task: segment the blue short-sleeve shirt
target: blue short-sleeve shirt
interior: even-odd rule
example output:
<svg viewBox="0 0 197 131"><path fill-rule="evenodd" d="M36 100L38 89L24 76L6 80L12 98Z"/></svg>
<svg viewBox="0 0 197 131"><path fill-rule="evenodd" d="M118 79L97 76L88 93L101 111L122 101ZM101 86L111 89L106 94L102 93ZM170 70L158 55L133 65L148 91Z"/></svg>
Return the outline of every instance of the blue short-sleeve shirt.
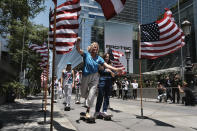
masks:
<svg viewBox="0 0 197 131"><path fill-rule="evenodd" d="M83 75L86 76L90 74L92 74L98 72L98 66L99 64L103 65L104 63L104 59L101 57L97 55L95 58L92 58L91 54L89 52L85 51L84 50L83 56L84 64L83 71Z"/></svg>

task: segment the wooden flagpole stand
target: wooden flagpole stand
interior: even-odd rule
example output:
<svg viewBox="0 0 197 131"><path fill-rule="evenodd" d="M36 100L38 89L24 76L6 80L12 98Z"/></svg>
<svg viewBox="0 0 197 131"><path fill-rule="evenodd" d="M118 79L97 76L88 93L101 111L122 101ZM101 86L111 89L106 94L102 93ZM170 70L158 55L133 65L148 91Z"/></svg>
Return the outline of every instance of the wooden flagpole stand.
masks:
<svg viewBox="0 0 197 131"><path fill-rule="evenodd" d="M141 57L141 51L140 53L141 49L140 51L141 45L140 47L141 41L141 37L140 30L141 32L140 28L140 24L139 26L138 39L139 53L139 68L140 82L140 99L141 111L141 115L136 117L136 118L143 119L147 119L147 117L143 115L143 109L142 94L142 80L141 65L142 62Z"/></svg>
<svg viewBox="0 0 197 131"><path fill-rule="evenodd" d="M55 80L54 82L55 68L55 60L56 48L55 50L56 44L56 14L57 2L54 2L55 6L54 11L54 27L53 34L54 32L53 37L53 54L52 69L52 86L51 101L51 118L50 127L50 131L53 131L53 106L54 102L53 104L54 100L54 84Z"/></svg>

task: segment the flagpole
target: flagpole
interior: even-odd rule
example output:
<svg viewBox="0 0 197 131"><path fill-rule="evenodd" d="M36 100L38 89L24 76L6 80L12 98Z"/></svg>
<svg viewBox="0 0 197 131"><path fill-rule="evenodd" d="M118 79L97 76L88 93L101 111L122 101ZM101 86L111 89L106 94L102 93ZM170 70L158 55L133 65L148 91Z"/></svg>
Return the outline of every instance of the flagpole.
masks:
<svg viewBox="0 0 197 131"><path fill-rule="evenodd" d="M140 47L141 41L140 43L141 39L141 35L140 31L141 33L140 25L139 23L139 26L138 39L139 53L139 68L140 82L140 98L141 112L141 116L139 116L135 117L140 119L144 119L148 118L144 116L143 113L143 109L142 94L142 81L141 66L142 61L141 56L141 48L140 50L141 46Z"/></svg>
<svg viewBox="0 0 197 131"><path fill-rule="evenodd" d="M49 71L49 45L48 47L49 41L49 35L48 37L48 41L47 46L48 52L47 65L47 70L46 68L47 72L47 77L45 85L45 106L44 119L44 123L46 123L46 114L47 106L46 108L47 104L47 93L48 85Z"/></svg>
<svg viewBox="0 0 197 131"><path fill-rule="evenodd" d="M48 81L48 74L49 60L49 52L48 43L47 45L47 52L48 50L47 54L48 58L47 59L47 64L46 73L47 71L46 78L47 76L45 83L45 92L44 97L45 101L44 106L44 123L46 123L46 114L47 106L46 108L47 102L47 93L48 83L47 85Z"/></svg>
<svg viewBox="0 0 197 131"><path fill-rule="evenodd" d="M181 46L181 75L183 82L184 80L184 70L183 67L184 69L183 64L183 50ZM180 17L180 0L178 0L178 13L179 25L179 29L181 24Z"/></svg>
<svg viewBox="0 0 197 131"><path fill-rule="evenodd" d="M55 58L56 48L55 50L56 42L56 14L57 2L58 1L54 2L55 7L54 10L54 25L53 30L54 28L53 33L53 54L52 69L52 87L51 102L51 120L50 127L50 131L53 131L53 108L54 94L54 82L55 68Z"/></svg>

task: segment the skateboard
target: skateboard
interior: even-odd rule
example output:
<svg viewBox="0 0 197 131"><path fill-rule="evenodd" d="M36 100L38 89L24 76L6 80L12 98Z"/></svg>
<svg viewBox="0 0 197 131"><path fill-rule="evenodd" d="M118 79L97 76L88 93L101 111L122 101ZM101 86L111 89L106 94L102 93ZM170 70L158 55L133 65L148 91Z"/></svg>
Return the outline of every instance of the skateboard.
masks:
<svg viewBox="0 0 197 131"><path fill-rule="evenodd" d="M95 123L95 118L93 117L88 118L90 117L88 117L87 119L86 114L85 112L81 112L80 115L80 120L82 120L88 123Z"/></svg>
<svg viewBox="0 0 197 131"><path fill-rule="evenodd" d="M113 119L110 119L114 116L112 115L107 115L103 113L101 113L96 117L99 119L103 119L107 121L111 121Z"/></svg>
<svg viewBox="0 0 197 131"><path fill-rule="evenodd" d="M71 108L66 106L64 109L64 111L70 111L71 109Z"/></svg>

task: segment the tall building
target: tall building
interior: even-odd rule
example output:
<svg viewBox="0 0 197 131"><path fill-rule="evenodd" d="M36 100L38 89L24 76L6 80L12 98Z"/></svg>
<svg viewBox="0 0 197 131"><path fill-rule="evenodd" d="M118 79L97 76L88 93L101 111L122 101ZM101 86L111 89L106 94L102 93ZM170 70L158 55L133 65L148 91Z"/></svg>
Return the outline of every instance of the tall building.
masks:
<svg viewBox="0 0 197 131"><path fill-rule="evenodd" d="M126 4L125 2L124 8L117 16L113 17L110 21L117 21L127 23L137 23L138 21L138 5L137 7L138 3L138 0L126 0Z"/></svg>
<svg viewBox="0 0 197 131"><path fill-rule="evenodd" d="M138 19L139 23L144 24L150 23L156 20L157 20L158 16L160 16L163 12L164 14L164 8L170 8L175 5L178 0L138 0Z"/></svg>

